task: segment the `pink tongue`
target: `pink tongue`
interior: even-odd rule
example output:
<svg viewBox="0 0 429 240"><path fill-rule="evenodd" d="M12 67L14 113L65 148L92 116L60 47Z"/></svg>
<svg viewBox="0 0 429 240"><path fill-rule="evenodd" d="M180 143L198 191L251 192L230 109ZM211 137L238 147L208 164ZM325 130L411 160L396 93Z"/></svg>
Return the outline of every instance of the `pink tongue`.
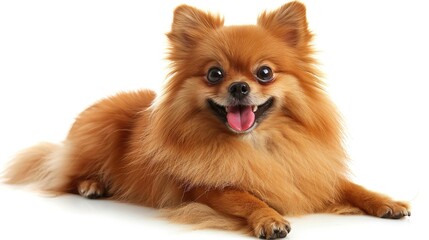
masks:
<svg viewBox="0 0 429 240"><path fill-rule="evenodd" d="M252 106L234 106L232 107L228 107L227 119L229 126L233 129L237 131L245 131L249 129L253 124L255 119L255 115L252 110Z"/></svg>

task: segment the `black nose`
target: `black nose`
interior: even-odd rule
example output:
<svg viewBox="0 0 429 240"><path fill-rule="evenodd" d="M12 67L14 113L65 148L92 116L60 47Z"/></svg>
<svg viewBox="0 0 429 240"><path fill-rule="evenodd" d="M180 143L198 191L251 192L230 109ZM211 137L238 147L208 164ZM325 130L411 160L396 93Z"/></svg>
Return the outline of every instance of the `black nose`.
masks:
<svg viewBox="0 0 429 240"><path fill-rule="evenodd" d="M249 94L250 90L250 89L249 85L245 82L233 82L229 87L229 91L232 96L237 99L240 100L247 96Z"/></svg>

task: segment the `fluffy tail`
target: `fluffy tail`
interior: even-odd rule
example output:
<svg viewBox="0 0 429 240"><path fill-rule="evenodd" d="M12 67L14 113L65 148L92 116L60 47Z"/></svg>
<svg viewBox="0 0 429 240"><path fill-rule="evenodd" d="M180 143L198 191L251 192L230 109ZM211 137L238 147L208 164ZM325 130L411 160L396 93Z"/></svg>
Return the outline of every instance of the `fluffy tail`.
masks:
<svg viewBox="0 0 429 240"><path fill-rule="evenodd" d="M41 143L39 144L19 152L9 165L4 174L5 183L12 184L35 184L39 190L54 193L64 192L65 180L60 177L63 161L65 148L61 145L46 143Z"/></svg>
<svg viewBox="0 0 429 240"><path fill-rule="evenodd" d="M227 230L238 231L251 235L252 233L244 219L224 215L218 212L206 205L193 202L195 203L188 203L180 207L176 208L169 208L161 210L161 217L166 218L173 222L184 224L190 224L193 229L208 229L206 228Z"/></svg>

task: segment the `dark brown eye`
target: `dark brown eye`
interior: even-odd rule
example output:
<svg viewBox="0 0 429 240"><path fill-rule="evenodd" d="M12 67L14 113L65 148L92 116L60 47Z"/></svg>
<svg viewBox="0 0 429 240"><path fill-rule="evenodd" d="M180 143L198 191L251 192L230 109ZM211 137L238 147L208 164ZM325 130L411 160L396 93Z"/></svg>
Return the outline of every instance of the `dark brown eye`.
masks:
<svg viewBox="0 0 429 240"><path fill-rule="evenodd" d="M209 69L207 75L207 79L211 84L215 84L221 81L224 77L224 73L222 69L218 67L213 67Z"/></svg>
<svg viewBox="0 0 429 240"><path fill-rule="evenodd" d="M262 83L267 83L273 80L273 72L271 68L267 66L262 66L257 70L256 74L257 80Z"/></svg>

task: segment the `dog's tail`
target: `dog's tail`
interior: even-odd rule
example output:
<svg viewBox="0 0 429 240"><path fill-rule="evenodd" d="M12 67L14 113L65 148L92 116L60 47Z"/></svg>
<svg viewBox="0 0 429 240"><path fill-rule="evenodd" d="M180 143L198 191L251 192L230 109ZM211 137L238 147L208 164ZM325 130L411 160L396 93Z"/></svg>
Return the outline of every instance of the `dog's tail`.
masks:
<svg viewBox="0 0 429 240"><path fill-rule="evenodd" d="M208 206L203 204L193 202L185 204L177 208L167 208L161 210L161 217L165 218L175 223L188 224L194 229L219 229L226 230L239 231L250 235L252 233L244 219L236 217L228 216L216 211Z"/></svg>
<svg viewBox="0 0 429 240"><path fill-rule="evenodd" d="M45 143L41 143L32 147L25 149L17 154L6 169L3 175L4 182L8 184L16 184L35 185L38 189L48 193L54 193L56 194L64 192L65 183L66 179L61 175L64 170L64 159L66 150L64 146L59 144Z"/></svg>

